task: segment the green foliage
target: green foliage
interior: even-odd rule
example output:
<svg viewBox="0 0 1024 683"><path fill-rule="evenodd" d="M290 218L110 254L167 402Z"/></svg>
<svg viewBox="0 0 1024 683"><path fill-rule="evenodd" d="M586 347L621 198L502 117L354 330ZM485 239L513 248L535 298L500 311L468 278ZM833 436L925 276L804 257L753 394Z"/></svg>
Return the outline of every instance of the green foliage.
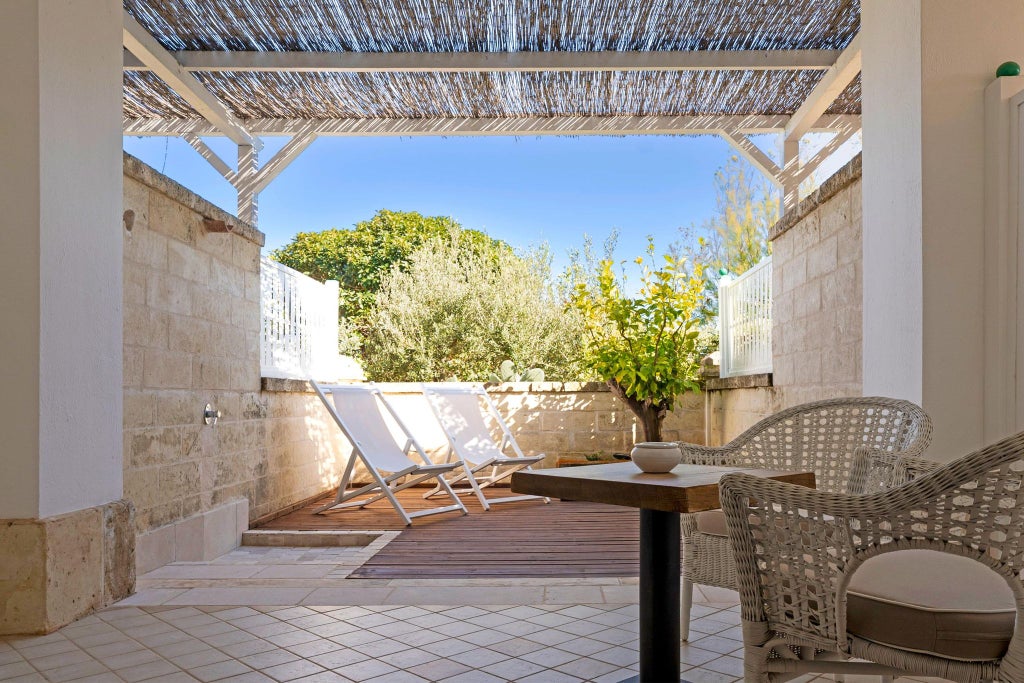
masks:
<svg viewBox="0 0 1024 683"><path fill-rule="evenodd" d="M494 254L511 251L507 245L478 231L466 229L448 216L424 216L416 212L399 212L381 209L370 220L358 222L352 229L332 229L320 232L303 232L295 236L289 244L272 252L271 258L321 281L338 280L340 284L340 310L342 318L351 318L358 327L362 327L363 318L372 305L383 280L396 265L403 269L413 252L427 240L439 238L453 239L464 249L478 253Z"/></svg>
<svg viewBox="0 0 1024 683"><path fill-rule="evenodd" d="M567 314L550 283L550 257L546 250L534 250L519 256L506 249L485 254L464 248L455 238L429 240L411 254L405 269L393 268L383 280L365 327L364 366L371 379L382 381L439 381L454 376L467 381L486 381L497 364L508 358L514 367L539 367L552 379L563 380L579 378L581 322L578 314Z"/></svg>
<svg viewBox="0 0 1024 683"><path fill-rule="evenodd" d="M714 272L724 268L734 275L739 275L755 265L771 252L767 230L779 219L779 200L776 192L760 174L734 155L715 175L717 214L704 224L704 230L708 236L708 264Z"/></svg>
<svg viewBox="0 0 1024 683"><path fill-rule="evenodd" d="M704 265L670 253L656 257L653 239L649 239L646 257L639 257L634 261L641 267L640 286L636 296L629 296L625 273L616 274L613 259L601 259L595 276L577 280L570 308L583 317L585 329L585 357L588 364L630 407L641 418L647 440L659 440L661 421L674 404L676 397L688 390L698 390L700 356L697 348L701 313L705 299Z"/></svg>
<svg viewBox="0 0 1024 683"><path fill-rule="evenodd" d="M488 376L488 381L494 383L521 382L543 382L545 378L544 370L540 368L528 368L522 373L518 372L512 360L505 360L499 366L497 372L493 372Z"/></svg>

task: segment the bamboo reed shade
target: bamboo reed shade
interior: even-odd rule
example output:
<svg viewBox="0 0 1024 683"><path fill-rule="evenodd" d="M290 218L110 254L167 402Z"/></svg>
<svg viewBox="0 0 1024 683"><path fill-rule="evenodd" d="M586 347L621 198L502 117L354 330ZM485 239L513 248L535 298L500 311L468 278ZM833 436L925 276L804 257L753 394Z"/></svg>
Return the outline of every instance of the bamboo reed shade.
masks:
<svg viewBox="0 0 1024 683"><path fill-rule="evenodd" d="M471 0L335 0L328 2L301 0L124 0L124 7L169 50L424 52L491 51L594 51L843 49L860 28L860 0ZM622 115L787 114L795 112L824 72L817 70L779 71L398 73L313 73L195 72L196 77L239 118L397 118ZM126 71L124 115L129 118L199 118L198 114L151 73ZM830 107L828 114L860 113L859 78Z"/></svg>

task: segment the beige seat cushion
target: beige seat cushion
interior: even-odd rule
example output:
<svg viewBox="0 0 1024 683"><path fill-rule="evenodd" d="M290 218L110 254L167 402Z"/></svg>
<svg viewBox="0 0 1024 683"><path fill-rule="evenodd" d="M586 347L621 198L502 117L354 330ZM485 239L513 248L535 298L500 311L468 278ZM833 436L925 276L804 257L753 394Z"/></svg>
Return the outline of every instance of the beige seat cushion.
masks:
<svg viewBox="0 0 1024 683"><path fill-rule="evenodd" d="M1013 633L1016 612L1013 593L1001 577L983 565L971 559L929 550L905 550L882 554L865 562L852 576L848 589L847 632L860 638L888 646L962 660L989 660L1001 657L1006 651Z"/></svg>
<svg viewBox="0 0 1024 683"><path fill-rule="evenodd" d="M725 515L723 511L721 509L696 513L696 519L697 529L699 532L713 535L726 536L728 535Z"/></svg>

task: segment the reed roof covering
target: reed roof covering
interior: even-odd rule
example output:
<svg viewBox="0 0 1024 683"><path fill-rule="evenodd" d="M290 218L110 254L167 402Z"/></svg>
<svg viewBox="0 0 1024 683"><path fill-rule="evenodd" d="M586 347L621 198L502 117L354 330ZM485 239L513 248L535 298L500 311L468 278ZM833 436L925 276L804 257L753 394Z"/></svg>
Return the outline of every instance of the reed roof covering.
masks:
<svg viewBox="0 0 1024 683"><path fill-rule="evenodd" d="M331 0L124 0L124 8L169 51L461 52L727 50L837 50L846 47L860 28L860 0L490 0ZM825 71L801 70L450 72L411 73L399 72L344 73L195 71L194 75L240 119L261 118L328 119L343 118L543 117L585 115L672 115L791 114L799 107ZM150 72L125 72L124 115L128 118L200 118L199 114ZM856 79L832 105L827 113L856 115L860 110L860 85Z"/></svg>

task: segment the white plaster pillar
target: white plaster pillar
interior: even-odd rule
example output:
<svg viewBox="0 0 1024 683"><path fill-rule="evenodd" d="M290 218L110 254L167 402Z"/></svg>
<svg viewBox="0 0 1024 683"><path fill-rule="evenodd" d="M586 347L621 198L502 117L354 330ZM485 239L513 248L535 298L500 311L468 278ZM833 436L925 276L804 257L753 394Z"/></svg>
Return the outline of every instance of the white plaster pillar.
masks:
<svg viewBox="0 0 1024 683"><path fill-rule="evenodd" d="M122 167L121 108L122 90L121 3L117 0L4 0L0 5L0 222L0 465L0 518L39 519L103 505L122 497Z"/></svg>
<svg viewBox="0 0 1024 683"><path fill-rule="evenodd" d="M930 456L945 461L981 446L983 441L984 100L984 91L1003 60L1024 61L1020 27L1024 25L1024 4L1016 0L992 0L982 5L951 0L864 0L862 7L863 65L863 371L864 393L895 396L920 402L935 421L935 440Z"/></svg>

